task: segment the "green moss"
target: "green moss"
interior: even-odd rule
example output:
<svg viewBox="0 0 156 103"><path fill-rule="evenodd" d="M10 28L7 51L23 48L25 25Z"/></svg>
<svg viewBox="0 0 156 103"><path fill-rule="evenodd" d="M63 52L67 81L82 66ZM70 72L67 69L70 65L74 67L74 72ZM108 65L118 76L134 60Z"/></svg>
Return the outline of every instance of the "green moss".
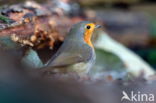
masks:
<svg viewBox="0 0 156 103"><path fill-rule="evenodd" d="M96 65L100 66L106 69L111 70L115 69L116 70L122 69L124 66L123 62L120 60L120 58L113 54L102 50L100 49L96 49Z"/></svg>

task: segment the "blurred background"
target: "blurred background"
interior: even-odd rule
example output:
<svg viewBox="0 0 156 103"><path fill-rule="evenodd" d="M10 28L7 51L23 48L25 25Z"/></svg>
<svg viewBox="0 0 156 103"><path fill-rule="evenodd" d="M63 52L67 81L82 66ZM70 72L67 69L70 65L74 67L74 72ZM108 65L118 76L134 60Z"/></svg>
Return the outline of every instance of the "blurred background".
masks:
<svg viewBox="0 0 156 103"><path fill-rule="evenodd" d="M127 74L127 70L134 74L145 68L146 68L145 73L154 74L153 68L156 69L156 12L155 14L156 6L156 0L33 0L36 2L25 2L29 0L0 0L1 15L0 16L0 47L7 51L0 51L0 81L1 85L0 101L7 101L8 103L19 100L23 103L28 96L28 100L34 100L40 103L50 100L54 103L109 103L121 103L122 91L124 90L129 93L132 91L141 91L144 93L151 93L156 94L155 89L156 82L148 82L144 79L139 77L140 75L132 79L130 74ZM89 81L81 81L74 75L57 75L53 77L44 78L44 76L36 73L36 69L42 67L46 62L56 51L64 40L64 38L72 24L83 20L90 20L102 25L105 32L104 35L109 35L110 38L106 36L100 42L101 48L95 45L97 56L96 64L91 74L101 75L101 81L87 80ZM38 40L31 41L31 36L35 36L39 34ZM133 55L134 52L147 62L142 61L137 55ZM156 80L155 75L149 79ZM37 17L36 16L40 17L33 21L33 17ZM23 22L22 27L17 24ZM133 52L128 52L130 48ZM30 69L35 68L30 73ZM49 35L52 35L52 41ZM9 39L13 36L13 40ZM106 78L102 78L104 74ZM50 17L48 16L50 11ZM111 46L106 44L112 44ZM126 46L129 49L125 49ZM112 49L118 49L115 51ZM16 44L21 44L20 46ZM117 78L112 78L112 76ZM33 42L33 46L31 46Z"/></svg>

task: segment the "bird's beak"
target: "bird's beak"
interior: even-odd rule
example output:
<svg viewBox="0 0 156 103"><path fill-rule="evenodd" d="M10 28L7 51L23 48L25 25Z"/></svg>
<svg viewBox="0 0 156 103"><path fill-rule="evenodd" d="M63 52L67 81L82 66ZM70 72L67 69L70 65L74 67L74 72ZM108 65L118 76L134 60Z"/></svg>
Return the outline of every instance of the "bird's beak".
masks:
<svg viewBox="0 0 156 103"><path fill-rule="evenodd" d="M95 29L103 27L101 25L97 25L96 24Z"/></svg>

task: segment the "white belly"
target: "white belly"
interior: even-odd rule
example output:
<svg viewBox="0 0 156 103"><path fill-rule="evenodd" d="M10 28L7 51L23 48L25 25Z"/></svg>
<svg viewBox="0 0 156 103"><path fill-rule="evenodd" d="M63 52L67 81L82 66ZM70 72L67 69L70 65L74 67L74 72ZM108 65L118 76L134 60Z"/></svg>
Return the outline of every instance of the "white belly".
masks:
<svg viewBox="0 0 156 103"><path fill-rule="evenodd" d="M92 60L88 61L90 62L84 63L78 63L73 65L69 67L68 66L68 71L78 72L76 73L80 74L87 74L90 70L94 64L94 61Z"/></svg>

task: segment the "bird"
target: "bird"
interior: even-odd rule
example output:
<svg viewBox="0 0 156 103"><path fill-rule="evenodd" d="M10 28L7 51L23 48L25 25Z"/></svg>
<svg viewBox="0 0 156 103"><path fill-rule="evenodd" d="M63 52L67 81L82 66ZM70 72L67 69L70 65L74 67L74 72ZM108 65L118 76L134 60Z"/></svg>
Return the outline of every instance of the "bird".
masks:
<svg viewBox="0 0 156 103"><path fill-rule="evenodd" d="M79 76L88 74L91 68L94 64L95 62L96 56L95 52L94 47L91 41L91 38L95 29L100 28L101 26L89 21L82 21L77 23L72 26L69 32L65 38L63 43L56 53L52 57L47 63L45 67L47 69L45 70L50 70L50 72L55 73L66 73L73 72L78 74Z"/></svg>

